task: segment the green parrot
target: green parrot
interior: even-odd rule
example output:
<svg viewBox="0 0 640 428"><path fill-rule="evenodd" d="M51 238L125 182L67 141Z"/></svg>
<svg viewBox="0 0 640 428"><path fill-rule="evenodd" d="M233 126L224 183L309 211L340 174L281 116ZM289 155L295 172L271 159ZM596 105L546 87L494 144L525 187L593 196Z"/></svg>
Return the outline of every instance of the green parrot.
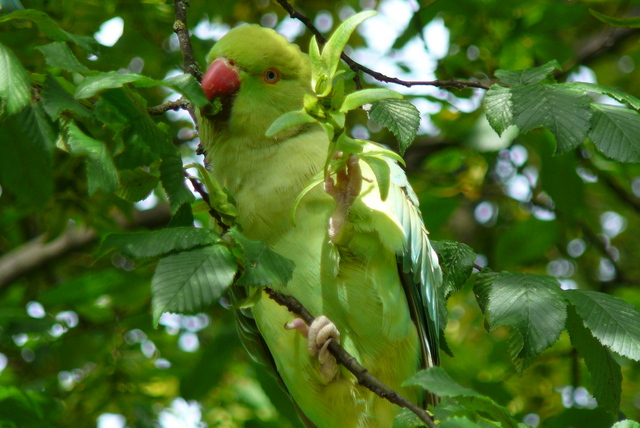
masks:
<svg viewBox="0 0 640 428"><path fill-rule="evenodd" d="M271 249L296 263L292 278L288 284L272 284L272 288L295 297L317 318L310 327L263 293L251 308L236 311L240 335L251 356L268 366L291 397L306 427L391 427L399 408L359 385L354 376L337 363L326 347L331 340L336 340L377 378L418 404L433 403L436 398L419 389L400 386L418 370L439 364L436 292L443 279L437 256L430 244L418 206L417 199L400 167L390 159L391 184L387 199L382 200L372 168L356 156L347 154L346 168L338 171L304 195L297 207L294 225L290 217L297 197L324 168L330 141L320 125L313 123L286 128L272 137L264 136L268 128L282 114L303 108L304 96L313 96L309 57L274 30L245 24L231 30L215 44L207 58L209 65L201 84L208 99L219 98L223 109L214 115L198 112L199 135L212 174L233 197L239 214L238 222L247 238L264 241ZM364 151L381 150L377 144L369 142Z"/></svg>

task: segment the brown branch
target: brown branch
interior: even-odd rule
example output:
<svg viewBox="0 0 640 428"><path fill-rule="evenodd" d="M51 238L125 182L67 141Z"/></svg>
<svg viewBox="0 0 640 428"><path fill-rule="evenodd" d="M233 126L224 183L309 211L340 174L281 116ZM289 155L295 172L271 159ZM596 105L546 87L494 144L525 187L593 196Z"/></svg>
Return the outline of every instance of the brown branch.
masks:
<svg viewBox="0 0 640 428"><path fill-rule="evenodd" d="M329 350L339 363L341 364L355 376L359 384L367 388L382 398L387 400L401 407L409 409L421 419L430 428L437 428L433 419L426 411L410 401L386 385L373 375L365 368L336 341L330 341L328 347ZM298 300L291 296L284 295L268 287L265 290L271 299L284 306L291 312L299 316L309 325L314 321L314 318Z"/></svg>
<svg viewBox="0 0 640 428"><path fill-rule="evenodd" d="M490 86L477 81L442 80L420 81L409 81L387 76L371 69L355 61L343 52L341 55L342 60L355 72L358 79L356 82L359 90L361 87L358 75L360 71L369 75L381 82L398 84L406 87L419 86L434 86L439 88L448 90L453 89L476 88L488 90ZM310 19L299 12L289 4L287 0L276 0L289 14L291 18L299 20L313 33L320 44L326 44L326 39L313 24Z"/></svg>
<svg viewBox="0 0 640 428"><path fill-rule="evenodd" d="M184 71L192 75L200 82L202 78L202 73L199 66L196 61L190 41L189 36L190 38L187 22L187 14L188 0L175 0L175 13L176 19L173 28L178 38L179 43L184 62Z"/></svg>
<svg viewBox="0 0 640 428"><path fill-rule="evenodd" d="M69 228L56 239L48 242L46 236L42 235L4 254L0 259L0 290L20 277L31 273L43 267L48 263L61 258L85 246L97 242L98 234L96 230L91 228L74 226ZM164 225L170 220L170 212L167 206L160 206L151 210L135 212L133 222L122 219L117 219L119 226L124 229L132 229L140 227L148 227L153 228Z"/></svg>
<svg viewBox="0 0 640 428"><path fill-rule="evenodd" d="M229 230L229 226L223 221L222 217L218 211L212 207L209 195L201 181L194 177L189 175L187 171L184 171L185 177L189 180L193 187L196 192L201 196L203 200L210 208L208 212L213 219L215 219L218 225L222 229L221 235L223 235Z"/></svg>
<svg viewBox="0 0 640 428"><path fill-rule="evenodd" d="M190 102L183 97L175 101L169 101L157 106L147 108L148 113L153 116L156 115L160 115L170 110L174 110L174 111L182 109L188 110L193 107Z"/></svg>

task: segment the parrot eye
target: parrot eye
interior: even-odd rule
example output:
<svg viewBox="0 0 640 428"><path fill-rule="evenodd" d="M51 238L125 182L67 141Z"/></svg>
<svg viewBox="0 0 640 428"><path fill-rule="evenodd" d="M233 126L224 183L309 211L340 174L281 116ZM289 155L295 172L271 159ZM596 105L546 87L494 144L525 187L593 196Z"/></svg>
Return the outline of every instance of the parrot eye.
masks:
<svg viewBox="0 0 640 428"><path fill-rule="evenodd" d="M273 68L269 68L271 69L266 70L264 74L264 81L269 84L274 84L280 80L280 75L277 69Z"/></svg>

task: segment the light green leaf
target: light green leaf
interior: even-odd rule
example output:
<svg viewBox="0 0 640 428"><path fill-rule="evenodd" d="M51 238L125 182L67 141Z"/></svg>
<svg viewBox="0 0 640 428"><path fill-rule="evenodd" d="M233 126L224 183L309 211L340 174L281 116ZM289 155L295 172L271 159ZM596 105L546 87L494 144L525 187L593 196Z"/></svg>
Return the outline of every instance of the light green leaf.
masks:
<svg viewBox="0 0 640 428"><path fill-rule="evenodd" d="M415 414L410 410L406 408L402 408L395 418L394 417L393 428L416 428L424 426L424 422Z"/></svg>
<svg viewBox="0 0 640 428"><path fill-rule="evenodd" d="M41 51L45 57L45 60L47 64L53 67L57 67L71 72L86 73L90 71L87 67L79 62L72 52L66 42L54 42L50 44L37 47L37 49Z"/></svg>
<svg viewBox="0 0 640 428"><path fill-rule="evenodd" d="M494 85L487 91L483 101L487 119L494 130L500 135L510 126L513 124L513 115L512 110L513 106L511 100L511 90L502 86Z"/></svg>
<svg viewBox="0 0 640 428"><path fill-rule="evenodd" d="M147 77L142 75L130 73L126 74L119 73L118 71L110 71L101 73L94 76L88 76L79 84L76 90L75 97L77 99L83 99L91 97L107 89L121 88L124 84L136 82L141 86L156 86L158 83Z"/></svg>
<svg viewBox="0 0 640 428"><path fill-rule="evenodd" d="M152 295L153 323L156 327L161 315L166 312L185 313L193 314L203 310L210 304L218 300L231 284L237 269L233 254L223 245L211 245L203 248L185 251L163 258L158 264L151 283Z"/></svg>
<svg viewBox="0 0 640 428"><path fill-rule="evenodd" d="M409 100L388 98L374 102L369 113L371 120L389 129L395 135L398 140L400 153L403 154L414 139L419 127L421 118L418 110Z"/></svg>
<svg viewBox="0 0 640 428"><path fill-rule="evenodd" d="M381 200L384 201L387 199L390 187L390 168L386 161L376 156L371 156L366 153L362 153L359 157L369 165L375 174L378 185Z"/></svg>
<svg viewBox="0 0 640 428"><path fill-rule="evenodd" d="M144 199L156 188L159 183L159 177L150 173L144 169L138 168L133 170L129 169L119 171L119 178L120 186L116 191L116 195L129 202L137 202Z"/></svg>
<svg viewBox="0 0 640 428"><path fill-rule="evenodd" d="M611 354L609 350L602 345L590 332L584 325L583 321L577 315L573 306L569 305L567 321L566 327L571 339L571 342L583 359L591 375L591 382L593 390L593 396L597 399L598 405L604 408L613 415L617 415L619 410L620 404L622 375L620 366Z"/></svg>
<svg viewBox="0 0 640 428"><path fill-rule="evenodd" d="M91 115L91 111L81 104L69 93L63 88L53 76L47 74L41 93L41 102L44 109L53 120L59 118L63 111L72 111L83 117L87 117Z"/></svg>
<svg viewBox="0 0 640 428"><path fill-rule="evenodd" d="M612 427L613 428L640 428L640 423L632 420L626 420L620 421L615 423Z"/></svg>
<svg viewBox="0 0 640 428"><path fill-rule="evenodd" d="M491 326L492 330L502 325L513 326L523 338L523 346L518 356L522 358L536 356L549 347L558 339L561 332L564 328L566 316L566 301L562 295L559 282L553 276L505 272L499 273L484 271L477 276L474 286L476 297Z"/></svg>
<svg viewBox="0 0 640 428"><path fill-rule="evenodd" d="M618 298L599 292L588 290L567 290L564 295L575 306L577 314L583 319L584 324L599 341L613 351L621 355L640 362L640 314L634 306Z"/></svg>
<svg viewBox="0 0 640 428"><path fill-rule="evenodd" d="M160 177L162 186L166 193L170 203L172 213L175 214L182 204L188 203L192 203L195 199L191 191L185 186L185 178L182 164L182 160L178 152L174 150L174 153L170 153L163 156L162 162L160 168Z"/></svg>
<svg viewBox="0 0 640 428"><path fill-rule="evenodd" d="M45 13L34 9L25 9L23 10L17 10L8 15L0 16L0 22L5 22L11 20L29 20L35 23L46 36L56 41L72 41L85 50L90 53L97 54L99 50L99 46L96 40L91 37L74 35L69 33L64 30L53 20Z"/></svg>
<svg viewBox="0 0 640 428"><path fill-rule="evenodd" d="M474 265L476 259L476 255L473 249L465 244L454 241L431 241L433 248L438 255L439 263L443 273L442 293L446 297L453 292L459 291L460 289L471 275Z"/></svg>
<svg viewBox="0 0 640 428"><path fill-rule="evenodd" d="M127 257L138 258L151 258L171 252L189 250L201 246L205 246L221 242L221 238L214 232L206 229L198 228L191 226L184 226L180 227L172 227L154 231L139 233L113 233L106 236L101 245L100 253L103 253L111 248L115 249Z"/></svg>
<svg viewBox="0 0 640 428"><path fill-rule="evenodd" d="M640 99L634 96L613 88L591 83L579 82L571 82L569 85L582 89L588 92L592 92L597 93L604 95L609 96L617 101L621 103L627 103L633 108L638 111L640 111Z"/></svg>
<svg viewBox="0 0 640 428"><path fill-rule="evenodd" d="M244 257L244 270L242 276L237 280L237 285L241 286L260 287L272 284L278 284L285 285L291 280L295 266L292 261L278 254L272 250L263 242L248 239L237 230L237 228L232 228L229 233L243 249Z"/></svg>
<svg viewBox="0 0 640 428"><path fill-rule="evenodd" d="M366 89L351 93L346 96L339 111L342 113L346 113L351 110L353 110L366 104L368 104L385 99L392 98L401 99L402 95L395 91L384 88L375 88L373 89Z"/></svg>
<svg viewBox="0 0 640 428"><path fill-rule="evenodd" d="M636 162L640 161L640 113L634 110L624 107L593 103L592 106L594 113L591 120L592 124L592 128L589 133L589 137L595 144L597 148L610 158L623 162Z"/></svg>
<svg viewBox="0 0 640 428"><path fill-rule="evenodd" d="M89 193L92 196L98 189L108 193L115 191L118 186L118 175L112 158L105 144L83 133L72 121L67 124L67 143L71 153L77 156L87 156L87 174Z"/></svg>
<svg viewBox="0 0 640 428"><path fill-rule="evenodd" d="M494 75L503 83L514 85L529 85L539 83L548 78L554 70L562 70L562 68L556 60L553 60L541 66L516 71L502 70L497 70Z"/></svg>
<svg viewBox="0 0 640 428"><path fill-rule="evenodd" d="M266 132L266 136L270 138L279 132L290 127L302 125L307 123L316 122L317 120L313 117L308 114L303 110L299 111L292 111L284 114L277 118L271 125Z"/></svg>
<svg viewBox="0 0 640 428"><path fill-rule="evenodd" d="M31 97L31 83L29 75L16 56L5 46L0 43L0 99L4 102L6 112L10 115L14 114L20 111L28 104Z"/></svg>
<svg viewBox="0 0 640 428"><path fill-rule="evenodd" d="M558 152L565 152L581 144L587 136L590 125L589 121L592 115L590 104L591 99L584 90L572 86L561 84L539 84L535 85L521 85L511 88L513 108L513 122L524 133L541 126L543 126L554 134L556 139Z"/></svg>
<svg viewBox="0 0 640 428"><path fill-rule="evenodd" d="M610 25L615 27L628 28L640 28L640 17L637 16L625 18L618 18L605 15L592 9L589 9L590 13L599 20Z"/></svg>
<svg viewBox="0 0 640 428"><path fill-rule="evenodd" d="M480 428L482 427L469 419L465 417L453 417L445 420L440 423L439 428Z"/></svg>

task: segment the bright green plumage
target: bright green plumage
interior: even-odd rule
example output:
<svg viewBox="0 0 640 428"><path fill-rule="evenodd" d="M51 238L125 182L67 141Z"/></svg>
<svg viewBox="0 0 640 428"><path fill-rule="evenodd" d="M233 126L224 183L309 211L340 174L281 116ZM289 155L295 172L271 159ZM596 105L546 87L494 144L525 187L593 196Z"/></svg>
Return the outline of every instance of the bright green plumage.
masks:
<svg viewBox="0 0 640 428"><path fill-rule="evenodd" d="M234 196L244 234L249 238L264 241L275 251L295 262L294 276L286 288L274 283L273 288L294 296L315 316L326 315L341 332L341 344L377 377L415 402L425 399L421 391L399 386L420 368L438 363L435 289L442 282L436 256L431 248L412 192L401 169L391 162L392 184L387 201L381 201L374 175L365 162L360 162L364 179L361 194L349 211L347 240L336 246L328 236L328 222L335 208L334 199L325 192L321 183L305 195L297 209L295 227L289 219L295 199L323 167L328 151L328 137L318 125L306 125L287 129L273 138L265 138L265 132L274 120L284 113L302 108L304 94L311 93L310 66L307 57L273 30L246 25L232 30L215 45L208 57L209 63L223 56L238 69L240 84L235 94L222 100L225 110L216 116L199 118L200 136L215 178ZM237 313L241 334L250 353L273 367L299 409L307 427L389 427L400 408L379 398L356 383L352 375L342 368L336 378L328 382L320 375L318 359L309 355L305 338L297 331L285 330L283 326L294 317L287 310L264 296L249 312ZM276 69L280 79L275 83L267 83L265 71Z"/></svg>

